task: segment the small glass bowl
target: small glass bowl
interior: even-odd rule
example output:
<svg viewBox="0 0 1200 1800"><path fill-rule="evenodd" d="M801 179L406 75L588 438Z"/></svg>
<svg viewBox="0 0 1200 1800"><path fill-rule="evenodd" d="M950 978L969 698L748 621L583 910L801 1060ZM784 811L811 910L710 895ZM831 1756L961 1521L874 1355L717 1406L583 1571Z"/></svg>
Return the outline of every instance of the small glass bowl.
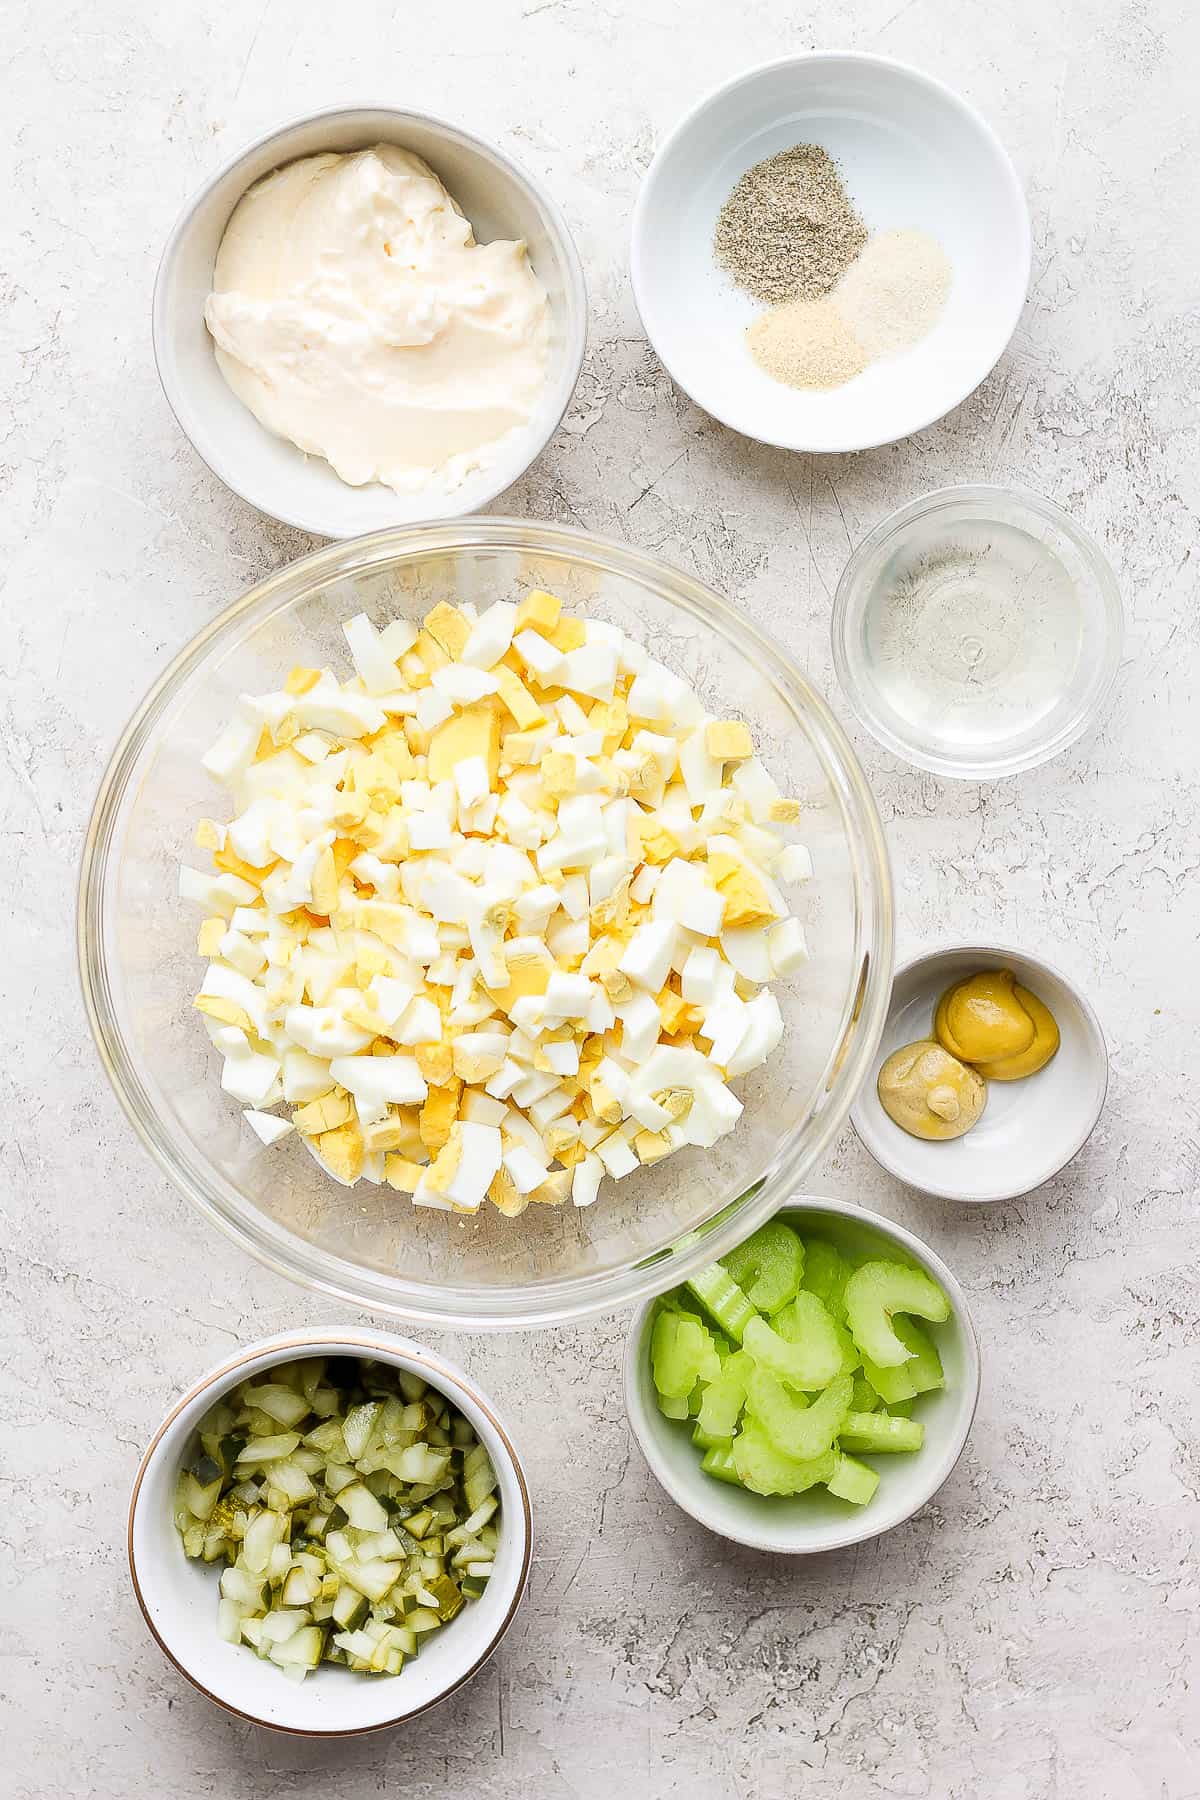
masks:
<svg viewBox="0 0 1200 1800"><path fill-rule="evenodd" d="M935 491L907 504L884 520L854 552L837 586L832 617L832 653L839 680L858 718L894 755L940 776L968 780L997 780L1036 767L1074 744L1097 719L1118 669L1123 636L1122 600L1111 567L1094 540L1059 506L1033 493L985 485L965 485Z"/></svg>
<svg viewBox="0 0 1200 1800"><path fill-rule="evenodd" d="M873 1058L887 1007L892 971L892 897L887 853L876 808L849 742L822 699L781 649L713 591L642 552L566 528L491 517L399 528L323 549L272 575L223 612L174 660L134 715L102 781L81 861L78 939L85 1004L105 1068L128 1115L164 1172L208 1218L271 1266L337 1299L390 1316L476 1329L549 1325L638 1302L722 1254L777 1210L841 1128ZM193 859L192 828L215 800L200 760L244 692L276 688L292 663L345 665L341 621L363 609L378 619L421 616L439 601L514 598L533 586L552 589L577 611L623 627L696 687L708 709L748 721L768 766L804 806L802 833L814 859L815 877L795 894L812 955L802 979L778 985L785 1039L765 1065L738 1083L746 1110L736 1129L710 1150L688 1150L607 1186L595 1207L538 1207L511 1221L488 1207L472 1220L415 1207L388 1188L337 1186L294 1139L267 1151L243 1125L239 1108L222 1092L207 1036L191 1004L201 966L195 953L196 913L178 900L178 863Z"/></svg>

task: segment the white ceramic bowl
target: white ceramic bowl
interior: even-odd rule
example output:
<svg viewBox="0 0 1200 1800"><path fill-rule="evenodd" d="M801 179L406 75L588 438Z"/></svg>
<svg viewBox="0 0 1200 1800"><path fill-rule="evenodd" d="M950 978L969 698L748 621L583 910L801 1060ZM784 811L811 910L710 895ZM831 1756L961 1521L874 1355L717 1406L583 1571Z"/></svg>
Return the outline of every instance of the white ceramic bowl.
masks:
<svg viewBox="0 0 1200 1800"><path fill-rule="evenodd" d="M690 1435L690 1422L668 1420L658 1406L650 1368L649 1345L655 1302L646 1303L635 1317L627 1341L624 1371L625 1399L631 1430L653 1474L677 1505L712 1532L757 1549L786 1554L806 1554L839 1549L876 1537L904 1522L937 1493L955 1467L970 1432L980 1390L980 1352L963 1291L947 1267L931 1249L903 1227L847 1202L803 1197L777 1214L805 1235L828 1237L855 1253L905 1261L927 1269L949 1295L953 1313L944 1324L926 1326L938 1347L947 1380L943 1390L920 1397L912 1414L925 1424L925 1442L920 1453L862 1458L882 1474L879 1487L867 1507L857 1507L816 1488L795 1497L759 1496L706 1475Z"/></svg>
<svg viewBox="0 0 1200 1800"><path fill-rule="evenodd" d="M912 1186L937 1197L976 1203L996 1202L1018 1197L1046 1183L1076 1155L1093 1131L1106 1098L1109 1058L1101 1026L1088 1000L1066 975L1042 959L1003 946L961 945L926 953L901 966L895 976L887 1023L869 1076L850 1114L859 1139L885 1169ZM889 1118L879 1102L876 1085L881 1063L897 1048L932 1035L933 1012L940 997L954 981L988 968L1010 969L1019 981L1047 1005L1060 1026L1061 1046L1053 1060L1038 1074L1016 1082L989 1082L987 1103L979 1123L960 1139L930 1143L911 1136Z"/></svg>
<svg viewBox="0 0 1200 1800"><path fill-rule="evenodd" d="M578 379L586 342L586 289L578 255L562 215L546 191L497 148L436 117L389 108L336 108L280 127L252 144L218 171L185 206L167 242L157 277L153 308L154 351L162 386L177 420L204 461L225 484L261 511L313 534L339 538L434 517L458 517L480 510L519 478L541 452L561 421ZM272 170L306 155L359 150L379 142L395 143L426 159L470 220L479 241L523 238L550 299L552 319L550 364L541 404L531 422L506 445L500 458L450 491L439 485L403 497L378 483L356 488L340 480L329 464L267 431L232 392L219 369L203 315L219 245L234 207L252 184Z"/></svg>
<svg viewBox="0 0 1200 1800"><path fill-rule="evenodd" d="M978 114L943 84L901 63L869 55L820 53L784 59L746 72L703 100L668 137L656 154L641 189L633 221L632 274L636 302L647 334L674 380L707 412L749 437L797 451L848 452L887 443L923 428L959 404L986 376L1007 346L1024 304L1030 276L1031 242L1027 207L1015 171L1000 142ZM763 308L717 267L711 246L718 213L740 176L754 164L801 142L823 145L841 166L846 184L870 231L919 227L939 240L954 267L954 283L945 311L929 337L906 354L878 362L840 390L793 391L758 369L744 343L744 329Z"/></svg>
<svg viewBox="0 0 1200 1800"><path fill-rule="evenodd" d="M149 1628L166 1655L198 1690L239 1718L308 1738L348 1736L385 1728L416 1716L458 1689L479 1670L503 1638L523 1595L531 1562L532 1532L529 1492L516 1450L490 1401L455 1364L402 1338L355 1326L347 1330L306 1330L261 1340L212 1369L173 1405L151 1442L135 1477L128 1520L128 1556L135 1593ZM201 1418L223 1393L280 1362L313 1356L346 1356L374 1359L417 1374L448 1397L470 1422L490 1456L499 1479L502 1529L495 1571L481 1597L463 1608L396 1677L367 1678L333 1666L320 1668L300 1684L288 1680L278 1668L217 1635L217 1569L185 1558L172 1518L173 1488Z"/></svg>

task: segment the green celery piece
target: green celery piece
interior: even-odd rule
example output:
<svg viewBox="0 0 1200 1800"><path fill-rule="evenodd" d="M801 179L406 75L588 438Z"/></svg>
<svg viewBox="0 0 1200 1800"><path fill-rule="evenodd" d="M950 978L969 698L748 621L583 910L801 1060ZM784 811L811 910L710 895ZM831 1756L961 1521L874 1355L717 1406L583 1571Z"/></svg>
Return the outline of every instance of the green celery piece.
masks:
<svg viewBox="0 0 1200 1800"><path fill-rule="evenodd" d="M659 1392L658 1399L659 1409L666 1417L678 1420L686 1420L689 1416L687 1397L679 1397L665 1396Z"/></svg>
<svg viewBox="0 0 1200 1800"><path fill-rule="evenodd" d="M761 1495L796 1494L827 1480L834 1470L835 1458L832 1448L814 1459L795 1458L779 1453L758 1421L751 1420L733 1442L732 1456L734 1466L743 1485Z"/></svg>
<svg viewBox="0 0 1200 1800"><path fill-rule="evenodd" d="M856 1413L869 1413L878 1410L881 1404L880 1396L866 1375L855 1377L851 1406L851 1410Z"/></svg>
<svg viewBox="0 0 1200 1800"><path fill-rule="evenodd" d="M912 1399L916 1392L910 1362L891 1368L882 1367L865 1356L862 1360L863 1375L878 1397L888 1405Z"/></svg>
<svg viewBox="0 0 1200 1800"><path fill-rule="evenodd" d="M835 1334L842 1351L842 1360L838 1374L853 1376L862 1366L862 1357L847 1327L832 1315Z"/></svg>
<svg viewBox="0 0 1200 1800"><path fill-rule="evenodd" d="M687 1287L725 1334L737 1344L741 1343L746 1324L757 1316L746 1295L720 1263L713 1263L700 1271L686 1283Z"/></svg>
<svg viewBox="0 0 1200 1800"><path fill-rule="evenodd" d="M922 1446L924 1438L924 1426L919 1422L881 1412L864 1414L850 1413L839 1436L842 1450L863 1454L918 1451Z"/></svg>
<svg viewBox="0 0 1200 1800"><path fill-rule="evenodd" d="M878 1486L880 1477L875 1470L851 1456L837 1451L834 1471L826 1484L829 1492L837 1497L861 1506L869 1502Z"/></svg>
<svg viewBox="0 0 1200 1800"><path fill-rule="evenodd" d="M701 1462L701 1470L715 1479L734 1485L741 1486L741 1479L735 1466L732 1451L732 1440L726 1439L713 1444L706 1452Z"/></svg>
<svg viewBox="0 0 1200 1800"><path fill-rule="evenodd" d="M908 1361L912 1353L892 1327L892 1316L898 1313L914 1314L937 1323L949 1318L950 1304L942 1290L923 1270L893 1261L867 1261L851 1274L845 1289L848 1326L863 1355L882 1367L897 1367Z"/></svg>
<svg viewBox="0 0 1200 1800"><path fill-rule="evenodd" d="M908 1400L894 1402L886 1407L887 1413L894 1417L907 1418L911 1417L914 1402L913 1398Z"/></svg>
<svg viewBox="0 0 1200 1800"><path fill-rule="evenodd" d="M762 1227L720 1260L737 1285L743 1289L750 1304L767 1315L772 1315L793 1298L799 1289L804 1267L804 1248L797 1234L781 1221L775 1220Z"/></svg>
<svg viewBox="0 0 1200 1800"><path fill-rule="evenodd" d="M754 1366L752 1360L743 1349L725 1358L718 1375L705 1386L698 1419L699 1429L712 1438L731 1438L737 1426L745 1400L748 1381Z"/></svg>
<svg viewBox="0 0 1200 1800"><path fill-rule="evenodd" d="M898 1316L893 1321L893 1329L912 1354L909 1362L904 1365L905 1372L912 1383L916 1395L942 1388L945 1384L944 1373L939 1353L930 1335L910 1317Z"/></svg>
<svg viewBox="0 0 1200 1800"><path fill-rule="evenodd" d="M744 1334L744 1346L758 1363L795 1387L814 1392L825 1387L842 1371L844 1355L834 1322L817 1297L802 1289L770 1326L760 1318L751 1322Z"/></svg>
<svg viewBox="0 0 1200 1800"><path fill-rule="evenodd" d="M845 1322L845 1287L853 1267L830 1242L823 1239L811 1238L804 1241L805 1263L801 1286L816 1295L838 1322Z"/></svg>
<svg viewBox="0 0 1200 1800"><path fill-rule="evenodd" d="M848 1375L839 1375L809 1404L768 1371L758 1367L751 1376L747 1403L748 1413L763 1430L776 1450L795 1460L810 1461L821 1456L832 1447L849 1413L854 1380Z"/></svg>
<svg viewBox="0 0 1200 1800"><path fill-rule="evenodd" d="M661 1397L687 1399L699 1379L714 1379L721 1366L710 1334L699 1321L674 1312L660 1310L655 1319L651 1342L651 1363L654 1382Z"/></svg>

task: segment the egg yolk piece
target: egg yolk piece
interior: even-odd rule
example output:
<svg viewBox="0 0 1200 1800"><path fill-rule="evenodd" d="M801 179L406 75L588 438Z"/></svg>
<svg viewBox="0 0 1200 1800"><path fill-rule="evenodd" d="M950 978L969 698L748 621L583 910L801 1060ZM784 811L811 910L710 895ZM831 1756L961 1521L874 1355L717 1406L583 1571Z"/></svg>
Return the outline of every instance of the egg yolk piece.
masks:
<svg viewBox="0 0 1200 1800"><path fill-rule="evenodd" d="M964 1063L985 1064L1018 1056L1030 1049L1036 1037L1035 1022L1018 997L1014 976L1009 971L983 971L953 985L939 1000L934 1019L935 1037L948 1052Z"/></svg>
<svg viewBox="0 0 1200 1800"><path fill-rule="evenodd" d="M1025 1050L1011 1056L977 1064L980 1074L990 1080L1011 1081L1022 1079L1038 1072L1052 1060L1060 1045L1060 1033L1054 1017L1042 1001L1019 985L1014 985L1014 996L1031 1018L1035 1028L1033 1041Z"/></svg>

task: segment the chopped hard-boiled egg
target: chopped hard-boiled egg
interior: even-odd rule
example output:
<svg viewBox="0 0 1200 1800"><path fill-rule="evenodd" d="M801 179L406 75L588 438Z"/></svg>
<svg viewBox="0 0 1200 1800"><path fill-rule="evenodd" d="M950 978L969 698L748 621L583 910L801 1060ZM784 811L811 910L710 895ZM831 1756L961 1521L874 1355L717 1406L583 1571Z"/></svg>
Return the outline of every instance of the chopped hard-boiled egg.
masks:
<svg viewBox="0 0 1200 1800"><path fill-rule="evenodd" d="M197 947L209 966L194 1002L223 1061L222 1084L266 1147L294 1132L339 1183L381 1179L423 1207L475 1214L487 1199L508 1217L532 1203L592 1205L605 1179L619 1180L687 1145L708 1147L735 1126L743 1106L728 1084L763 1063L781 1041L784 1020L769 984L801 971L809 957L804 928L781 891L813 875L808 850L779 833L800 815L758 758L746 723L707 715L691 687L613 625L569 617L556 597L540 590L484 609L440 603L421 621L376 625L362 613L343 626L355 675L297 666L275 693L245 697L203 764L232 794L232 819L197 823L195 847L211 856L212 872L183 867L178 891L202 910Z"/></svg>

